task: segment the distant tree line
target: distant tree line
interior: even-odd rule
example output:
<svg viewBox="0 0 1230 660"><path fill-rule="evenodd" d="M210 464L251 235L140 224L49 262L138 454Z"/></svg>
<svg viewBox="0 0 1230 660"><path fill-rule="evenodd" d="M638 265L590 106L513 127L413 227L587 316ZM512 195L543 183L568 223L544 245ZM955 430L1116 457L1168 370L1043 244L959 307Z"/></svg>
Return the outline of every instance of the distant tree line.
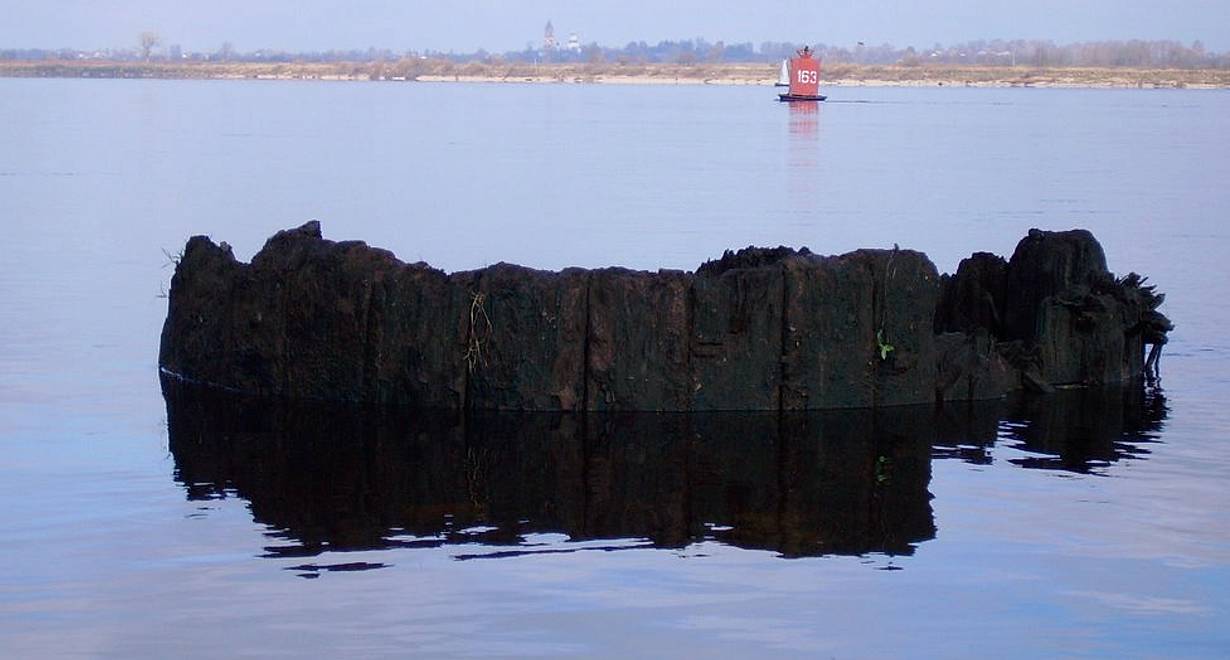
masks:
<svg viewBox="0 0 1230 660"><path fill-rule="evenodd" d="M640 64L654 63L687 64L730 62L772 62L788 57L805 44L789 42L738 43L710 42L702 38L650 43L643 41L630 42L619 48L590 43L577 50L540 48L531 43L521 50L493 54L483 49L467 53L369 48L365 49L292 52L265 49L243 52L228 42L211 52L189 52L174 44L162 49L163 40L154 32L142 32L133 48L86 51L71 49L0 49L0 60L79 60L245 62L391 62L407 59L441 59L459 63L478 61L489 63L546 63L550 62ZM928 48L898 47L890 44L838 46L816 43L810 44L824 60L837 63L919 66L927 64L998 66L1184 68L1230 68L1230 52L1209 52L1199 40L1188 44L1172 40L1138 40L1086 42L1062 44L1041 40L977 40L945 46L937 43Z"/></svg>

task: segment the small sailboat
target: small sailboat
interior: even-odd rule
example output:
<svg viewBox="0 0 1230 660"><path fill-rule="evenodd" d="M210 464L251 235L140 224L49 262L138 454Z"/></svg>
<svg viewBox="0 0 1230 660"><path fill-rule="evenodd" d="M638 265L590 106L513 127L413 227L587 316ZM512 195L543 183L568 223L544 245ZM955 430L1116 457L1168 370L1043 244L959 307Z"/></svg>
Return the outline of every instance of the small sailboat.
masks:
<svg viewBox="0 0 1230 660"><path fill-rule="evenodd" d="M779 77L775 85L777 87L790 87L790 77L788 65L788 60L782 59Z"/></svg>
<svg viewBox="0 0 1230 660"><path fill-rule="evenodd" d="M779 94L779 100L784 102L807 101L824 101L827 97L819 93L819 80L820 62L813 57L813 51L806 46L797 52L797 57L791 59L789 63L789 89L787 93Z"/></svg>

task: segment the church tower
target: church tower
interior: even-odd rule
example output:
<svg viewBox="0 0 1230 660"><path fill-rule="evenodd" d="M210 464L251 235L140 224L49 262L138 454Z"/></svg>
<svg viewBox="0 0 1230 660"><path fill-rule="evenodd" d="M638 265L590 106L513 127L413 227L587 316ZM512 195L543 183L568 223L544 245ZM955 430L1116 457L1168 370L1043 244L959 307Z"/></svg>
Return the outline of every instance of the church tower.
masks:
<svg viewBox="0 0 1230 660"><path fill-rule="evenodd" d="M549 19L544 29L543 46L543 51L554 51L557 47L557 43L554 32L554 28L551 21Z"/></svg>

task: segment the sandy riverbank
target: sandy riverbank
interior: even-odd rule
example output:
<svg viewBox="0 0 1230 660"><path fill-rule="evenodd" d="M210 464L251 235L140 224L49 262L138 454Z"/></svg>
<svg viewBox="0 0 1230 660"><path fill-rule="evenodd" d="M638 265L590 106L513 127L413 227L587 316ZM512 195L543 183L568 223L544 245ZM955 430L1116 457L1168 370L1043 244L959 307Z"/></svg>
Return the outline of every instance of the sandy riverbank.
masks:
<svg viewBox="0 0 1230 660"><path fill-rule="evenodd" d="M0 61L0 77L309 80L419 82L670 85L681 84L738 85L771 85L776 78L777 66L761 64L558 64L456 63L439 60L404 60L396 62L284 63L52 61L28 62ZM832 86L956 86L993 87L1230 88L1230 70L1209 69L1056 68L975 66L970 67L828 64L822 70L822 84Z"/></svg>

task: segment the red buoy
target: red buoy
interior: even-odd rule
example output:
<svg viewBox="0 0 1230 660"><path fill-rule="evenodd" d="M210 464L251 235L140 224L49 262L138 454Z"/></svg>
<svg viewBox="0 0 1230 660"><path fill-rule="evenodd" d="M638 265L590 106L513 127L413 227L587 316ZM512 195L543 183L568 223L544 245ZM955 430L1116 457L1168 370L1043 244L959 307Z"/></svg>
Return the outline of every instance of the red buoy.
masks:
<svg viewBox="0 0 1230 660"><path fill-rule="evenodd" d="M789 67L790 85L788 93L779 95L779 101L820 101L825 100L825 96L819 94L820 61L813 57L813 53L810 48L806 46L797 52L797 57L791 59Z"/></svg>

